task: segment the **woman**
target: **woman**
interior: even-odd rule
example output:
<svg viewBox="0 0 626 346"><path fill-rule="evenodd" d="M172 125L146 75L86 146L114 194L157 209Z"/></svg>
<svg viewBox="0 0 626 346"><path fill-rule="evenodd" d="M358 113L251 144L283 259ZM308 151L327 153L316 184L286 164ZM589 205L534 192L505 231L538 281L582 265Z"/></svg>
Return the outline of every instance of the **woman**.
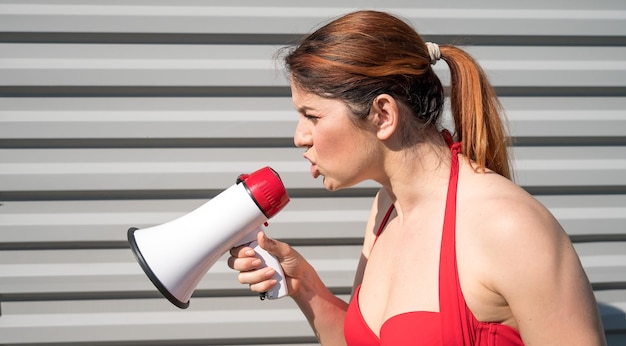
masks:
<svg viewBox="0 0 626 346"><path fill-rule="evenodd" d="M326 190L339 190L371 178L382 186L374 200L365 234L362 255L356 274L353 296L349 304L334 296L323 284L313 267L289 245L260 235L258 244L278 257L285 272L290 296L296 301L323 345L605 345L603 330L592 290L569 239L552 215L527 193L510 180L506 138L499 115L500 105L482 70L468 54L453 46L425 43L409 25L387 13L362 11L342 16L311 34L284 57L290 75L293 102L300 116L294 139L295 145L305 149L304 158L310 161L312 177L322 176ZM240 272L239 281L250 286L253 291L264 292L274 285L272 268L263 268L250 247L233 248L228 266ZM451 76L450 98L456 140L439 126L444 100L443 87L430 66L441 58L449 65Z"/></svg>

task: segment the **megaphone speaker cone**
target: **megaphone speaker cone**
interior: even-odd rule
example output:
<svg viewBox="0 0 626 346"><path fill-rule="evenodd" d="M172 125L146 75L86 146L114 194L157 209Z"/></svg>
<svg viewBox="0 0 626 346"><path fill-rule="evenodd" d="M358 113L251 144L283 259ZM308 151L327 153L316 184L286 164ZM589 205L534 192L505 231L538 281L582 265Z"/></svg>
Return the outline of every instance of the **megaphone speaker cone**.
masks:
<svg viewBox="0 0 626 346"><path fill-rule="evenodd" d="M135 232L139 228L132 227L128 229L127 235L130 247L137 261L140 265L144 272L148 277L161 294L173 304L181 309L185 309L189 307L189 300L184 302L175 297L165 286L158 278L156 274L152 270L145 260L137 243L135 237Z"/></svg>

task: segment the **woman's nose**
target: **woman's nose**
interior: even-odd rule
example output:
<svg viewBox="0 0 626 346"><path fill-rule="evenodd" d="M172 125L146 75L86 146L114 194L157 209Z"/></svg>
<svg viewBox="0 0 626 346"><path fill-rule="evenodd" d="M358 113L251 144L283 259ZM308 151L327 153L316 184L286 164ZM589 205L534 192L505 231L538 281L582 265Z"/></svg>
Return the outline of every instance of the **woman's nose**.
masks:
<svg viewBox="0 0 626 346"><path fill-rule="evenodd" d="M299 121L294 134L294 144L298 147L308 147L312 146L311 134L308 128L304 123L303 125L303 120Z"/></svg>

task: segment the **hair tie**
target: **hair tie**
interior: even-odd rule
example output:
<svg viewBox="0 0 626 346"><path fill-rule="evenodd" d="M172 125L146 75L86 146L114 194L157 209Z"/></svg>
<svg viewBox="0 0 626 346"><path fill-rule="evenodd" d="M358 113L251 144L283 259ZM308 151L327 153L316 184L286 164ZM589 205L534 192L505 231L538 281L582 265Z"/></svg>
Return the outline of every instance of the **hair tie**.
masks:
<svg viewBox="0 0 626 346"><path fill-rule="evenodd" d="M429 55L430 59L430 63L431 65L435 65L437 61L441 58L441 53L438 44L430 42L425 42Z"/></svg>

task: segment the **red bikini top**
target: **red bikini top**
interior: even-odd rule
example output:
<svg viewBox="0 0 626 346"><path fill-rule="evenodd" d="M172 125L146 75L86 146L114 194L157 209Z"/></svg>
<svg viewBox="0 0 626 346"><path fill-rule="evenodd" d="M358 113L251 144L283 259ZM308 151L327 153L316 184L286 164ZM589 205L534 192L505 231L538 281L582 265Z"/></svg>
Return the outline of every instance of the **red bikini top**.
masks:
<svg viewBox="0 0 626 346"><path fill-rule="evenodd" d="M354 295L346 313L344 325L344 335L348 345L363 346L391 345L395 346L406 345L483 346L523 346L519 332L513 328L499 323L477 321L473 314L466 305L460 285L458 276L455 243L456 221L456 203L459 167L458 154L461 148L459 143L454 143L449 132L444 130L443 134L452 152L452 160L444 220L439 269L439 302L440 312L417 311L404 313L391 317L383 323L378 337L369 327L363 317L359 305L360 286L356 288ZM394 207L392 205L387 212L379 228L376 238L381 234Z"/></svg>

